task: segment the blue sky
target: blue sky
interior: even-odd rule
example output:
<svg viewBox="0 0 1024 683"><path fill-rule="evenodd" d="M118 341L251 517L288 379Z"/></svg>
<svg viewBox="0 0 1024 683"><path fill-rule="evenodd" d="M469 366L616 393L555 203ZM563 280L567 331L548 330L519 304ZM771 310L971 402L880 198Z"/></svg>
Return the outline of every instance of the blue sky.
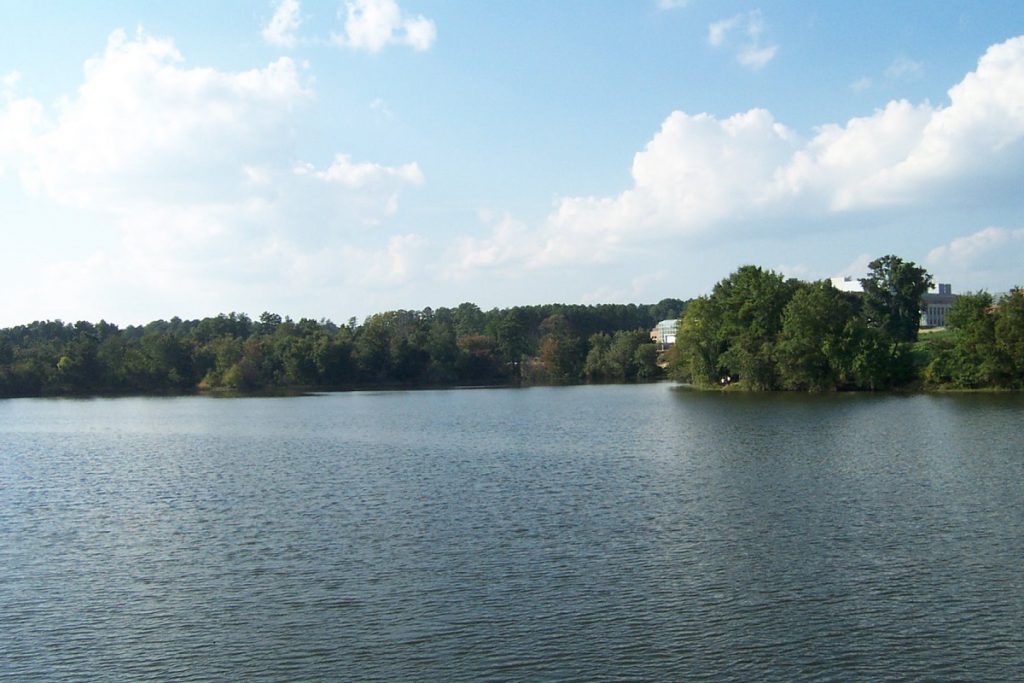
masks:
<svg viewBox="0 0 1024 683"><path fill-rule="evenodd" d="M825 3L638 0L627 2L429 2L421 0L281 1L270 2L156 3L0 2L6 37L0 47L1 326L52 318L133 323L234 311L344 320L390 309L453 306L471 300L485 308L538 303L650 302L700 295L741 264L752 263L805 279L863 274L868 259L893 252L918 263L955 289L1001 291L1024 282L1024 16L1018 1Z"/></svg>

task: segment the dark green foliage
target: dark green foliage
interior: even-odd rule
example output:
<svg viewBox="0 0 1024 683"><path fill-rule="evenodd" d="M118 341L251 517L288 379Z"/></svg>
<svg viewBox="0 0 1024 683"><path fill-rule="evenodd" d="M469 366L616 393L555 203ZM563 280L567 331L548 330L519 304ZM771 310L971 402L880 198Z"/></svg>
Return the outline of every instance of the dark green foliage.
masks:
<svg viewBox="0 0 1024 683"><path fill-rule="evenodd" d="M687 302L668 298L654 305L547 305L485 311L468 302L453 308L390 311L339 326L328 320L294 320L267 312L255 322L244 314L230 313L200 320L161 320L122 329L107 323L46 321L0 330L0 396L157 392L176 393L198 389L264 390L285 387L330 388L393 386L509 384L523 382L632 381L656 379L664 373L658 362L666 361L672 377L697 384L720 386L723 379L741 388L822 391L841 389L875 390L918 385L960 388L1024 388L1024 292L1018 289L999 301L984 293L963 295L949 314L949 332L928 334L914 344L920 305L913 303L932 278L913 264L889 255L874 262L864 295L840 293L825 282L802 283L754 266L745 266L717 284L710 295ZM661 357L648 332L658 321L682 315L676 346Z"/></svg>
<svg viewBox="0 0 1024 683"><path fill-rule="evenodd" d="M920 322L922 296L927 293L932 283L932 278L924 269L911 262L905 262L897 256L887 255L869 263L869 276L860 280L864 291L864 306L867 319L871 325L884 330L889 338L897 342L916 341Z"/></svg>
<svg viewBox="0 0 1024 683"><path fill-rule="evenodd" d="M1010 389L1024 389L1024 290L1017 288L996 303L990 294L984 292L962 295L955 303L948 316L951 337L933 345L932 358L924 373L926 381L934 385L970 389L992 387Z"/></svg>
<svg viewBox="0 0 1024 683"><path fill-rule="evenodd" d="M689 378L697 384L712 385L727 381L743 380L746 386L753 389L775 389L781 387L775 355L776 346L783 322L782 313L798 286L797 281L785 281L781 275L753 266L744 266L716 285L711 295L691 302L683 318L677 339L679 347L676 375Z"/></svg>
<svg viewBox="0 0 1024 683"><path fill-rule="evenodd" d="M1001 300L996 314L995 330L997 354L1003 363L1003 372L999 377L1000 384L1007 387L1018 389L1024 388L1024 289L1016 288Z"/></svg>
<svg viewBox="0 0 1024 683"><path fill-rule="evenodd" d="M716 285L712 295L722 309L719 334L728 342L720 357L720 365L725 375L743 380L749 388L767 390L779 388L779 379L774 358L776 341L782 326L782 313L796 287L795 281L786 282L781 275L753 266L744 266L731 276Z"/></svg>
<svg viewBox="0 0 1024 683"><path fill-rule="evenodd" d="M783 386L788 389L821 391L852 384L854 362L856 351L856 311L851 301L827 282L801 283L783 312L782 326L777 345L777 359Z"/></svg>
<svg viewBox="0 0 1024 683"><path fill-rule="evenodd" d="M947 316L948 326L952 333L951 341L939 348L925 370L925 379L936 384L950 384L963 388L976 388L996 383L1000 365L996 351L995 318L991 313L993 302L992 296L984 292L961 295L953 305Z"/></svg>
<svg viewBox="0 0 1024 683"><path fill-rule="evenodd" d="M864 295L838 292L828 282L802 283L753 266L745 266L717 284L710 295L690 302L681 322L676 348L669 354L669 367L674 378L706 386L729 384L752 390L783 389L822 391L842 389L876 390L917 386L921 383L969 388L996 386L1019 387L1024 383L1024 295L1017 291L994 307L988 294L962 296L949 316L953 336L915 344L920 317L920 298L927 290L932 278L922 269L893 255L871 262L871 275L863 280Z"/></svg>
<svg viewBox="0 0 1024 683"><path fill-rule="evenodd" d="M716 299L709 297L700 297L690 303L681 321L677 336L677 343L673 350L670 367L672 376L681 381L688 381L698 385L708 385L717 384L724 375L719 358L728 346L722 331L721 307Z"/></svg>
<svg viewBox="0 0 1024 683"><path fill-rule="evenodd" d="M553 382L570 382L579 380L583 357L587 351L581 339L577 336L565 315L560 312L544 318L539 327L540 340L538 354L547 380Z"/></svg>
<svg viewBox="0 0 1024 683"><path fill-rule="evenodd" d="M663 373L657 363L657 345L651 342L649 334L643 330L628 331L622 330L610 335L606 333L597 333L591 336L588 351L583 369L587 379L591 381L610 382L638 381L657 379Z"/></svg>
<svg viewBox="0 0 1024 683"><path fill-rule="evenodd" d="M614 335L623 330L644 330L625 334L632 340L624 351L632 358L625 371L611 374L628 379L657 377L653 354L639 351L659 316L684 308L684 302L668 298L653 306L623 305L562 305L529 306L484 312L472 302L454 308L391 311L371 316L360 325L352 318L342 327L328 320L292 319L265 311L255 322L245 314L231 313L198 320L158 320L141 327L121 328L105 323L46 321L0 330L0 396L124 393L171 393L219 389L252 391L288 387L329 388L385 386L509 384L521 381L524 365L539 370L530 376L537 381L575 382L582 380L589 347L585 340L596 334Z"/></svg>

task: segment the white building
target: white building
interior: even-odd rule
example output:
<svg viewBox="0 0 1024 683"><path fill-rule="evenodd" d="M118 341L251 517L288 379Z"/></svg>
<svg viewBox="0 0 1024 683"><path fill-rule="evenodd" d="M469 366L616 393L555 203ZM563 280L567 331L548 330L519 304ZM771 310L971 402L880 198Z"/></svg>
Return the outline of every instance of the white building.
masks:
<svg viewBox="0 0 1024 683"><path fill-rule="evenodd" d="M845 276L841 277L834 277L830 278L831 285L836 289L843 292L863 293L863 288L859 280L850 276Z"/></svg>

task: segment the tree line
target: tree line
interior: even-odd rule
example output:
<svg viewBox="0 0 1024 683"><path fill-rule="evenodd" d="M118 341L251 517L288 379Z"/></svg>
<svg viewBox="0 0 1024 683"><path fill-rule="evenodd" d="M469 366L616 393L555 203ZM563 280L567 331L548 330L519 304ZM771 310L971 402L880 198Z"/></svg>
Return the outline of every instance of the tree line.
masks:
<svg viewBox="0 0 1024 683"><path fill-rule="evenodd" d="M744 266L715 285L711 294L691 301L682 319L670 365L672 377L701 386L736 385L745 389L818 391L917 388L1024 388L1024 293L1018 288L997 302L987 292L960 296L947 316L948 330L917 338L923 297L933 283L930 274L915 264L890 254L870 262L868 276L860 280L863 293L840 292L827 281L805 282L754 266Z"/></svg>
<svg viewBox="0 0 1024 683"><path fill-rule="evenodd" d="M0 330L0 396L29 396L139 393L172 393L224 389L251 391L296 388L311 389L404 386L474 385L594 381L631 381L655 379L663 372L656 362L657 350L648 333L659 320L679 317L686 305L679 299L665 299L654 305L619 304L526 306L484 311L470 302L451 308L389 311L339 325L327 320L293 319L266 312L256 319L234 312L196 320L157 320L143 326L119 327L109 323L42 321Z"/></svg>

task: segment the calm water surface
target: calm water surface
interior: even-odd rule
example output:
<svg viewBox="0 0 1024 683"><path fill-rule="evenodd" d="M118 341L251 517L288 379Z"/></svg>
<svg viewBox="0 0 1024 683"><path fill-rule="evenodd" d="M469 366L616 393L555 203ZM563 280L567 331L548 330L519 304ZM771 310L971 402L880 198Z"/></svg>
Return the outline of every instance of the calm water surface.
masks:
<svg viewBox="0 0 1024 683"><path fill-rule="evenodd" d="M1010 680L1024 672L1024 397L1008 395L922 396L819 396L703 394L662 385L347 394L265 399L153 398L0 401L0 680L525 680Z"/></svg>

